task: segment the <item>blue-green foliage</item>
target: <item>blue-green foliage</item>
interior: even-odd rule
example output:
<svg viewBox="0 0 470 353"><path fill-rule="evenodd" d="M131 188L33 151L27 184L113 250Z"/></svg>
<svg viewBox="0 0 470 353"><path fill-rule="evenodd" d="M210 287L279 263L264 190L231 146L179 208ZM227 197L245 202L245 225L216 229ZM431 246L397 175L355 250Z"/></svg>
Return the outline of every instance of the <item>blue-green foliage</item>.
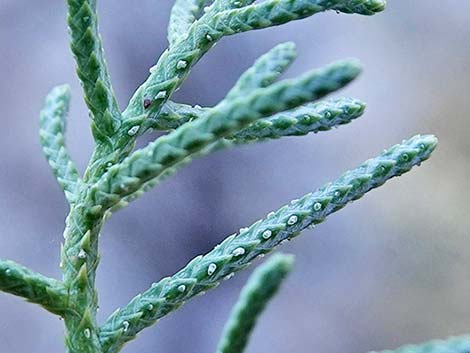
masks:
<svg viewBox="0 0 470 353"><path fill-rule="evenodd" d="M123 111L119 109L112 87L99 34L96 0L67 0L71 49L76 60L77 72L91 117L91 129L96 145L86 170L81 176L70 157L65 144L65 130L70 98L69 86L58 86L48 95L40 117L40 139L46 158L70 205L61 252L62 281L48 278L9 260L0 260L0 290L22 297L63 318L66 330L65 342L69 353L116 353L141 331L181 306L189 299L217 286L221 280L230 278L233 273L244 269L256 258L272 251L280 244L295 237L306 228L321 223L330 215L393 177L399 176L429 158L437 143L436 137L417 135L394 146L313 192L305 195L227 238L207 254L195 257L180 271L155 283L113 314L102 324L97 323L98 298L95 281L99 258L99 234L107 218L196 158L226 148L244 144L326 131L359 118L364 112L365 104L356 99L347 97L320 99L340 89L356 78L362 69L356 60L341 61L290 79L278 81L279 77L298 56L293 42L280 44L262 56L245 72L221 101L213 107L192 106L170 100L173 92L183 84L191 69L222 37L283 24L329 10L349 14L373 15L384 9L385 0L211 0L176 0L171 15L168 31L169 46L150 70L150 76L136 91ZM219 353L241 353L246 346L257 319L292 267L292 256L279 255L272 258L252 275L231 315L217 349ZM457 353L468 352L468 337L402 349L398 352L438 353L444 350ZM142 148L135 150L135 141L148 130L165 130L169 132Z"/></svg>

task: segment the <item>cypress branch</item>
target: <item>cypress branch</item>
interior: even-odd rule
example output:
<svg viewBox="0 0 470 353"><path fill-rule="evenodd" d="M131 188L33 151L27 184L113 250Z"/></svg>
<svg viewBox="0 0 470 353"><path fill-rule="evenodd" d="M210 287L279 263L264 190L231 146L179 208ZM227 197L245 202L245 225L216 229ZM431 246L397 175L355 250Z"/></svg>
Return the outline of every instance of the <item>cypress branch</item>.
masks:
<svg viewBox="0 0 470 353"><path fill-rule="evenodd" d="M354 79L361 71L356 61L344 61L332 64L320 70L314 70L295 79L285 80L265 88L260 88L247 95L237 99L223 102L209 111L204 117L185 124L173 132L158 139L146 147L135 152L118 165L111 167L107 173L93 186L90 195L93 204L103 206L103 211L112 207L120 202L122 198L137 191L147 182L161 175L176 164L199 152L204 152L206 147L242 129L254 121L263 117L298 106L304 103L318 99L329 93L339 89Z"/></svg>
<svg viewBox="0 0 470 353"><path fill-rule="evenodd" d="M239 8L218 12L210 10L189 26L180 40L174 41L170 47L161 56L155 66L151 68L149 77L136 91L122 114L124 123L135 118L135 126L143 125L141 132L148 127L145 122L150 119L157 119L162 108L174 92L187 77L191 69L214 44L224 36L283 24L293 20L301 19L323 11L334 10L346 13L355 13L371 15L382 10L385 4L384 0L330 0L326 1L314 0L272 0ZM100 163L105 164L109 161L114 163L130 153L137 136L127 134L130 124L123 124L116 144L119 148L119 152L103 155ZM180 1L177 6L185 6L186 2Z"/></svg>
<svg viewBox="0 0 470 353"><path fill-rule="evenodd" d="M163 279L119 309L100 328L97 322L98 298L95 281L99 258L98 244L100 231L108 215L131 201L197 157L228 147L252 142L323 131L349 122L363 114L365 104L350 98L331 99L320 102L312 102L344 86L359 74L360 69L354 61L340 62L296 78L274 83L297 56L293 43L280 44L258 59L239 79L223 101L213 108L192 107L170 101L172 94L185 80L193 66L224 36L275 26L328 10L366 15L372 15L384 9L386 0L176 0L172 10L168 33L169 47L150 71L150 76L137 90L122 115L115 99L98 30L97 0L67 0L71 48L77 63L77 71L91 117L95 147L82 181L66 149L65 142L66 121L71 93L67 86L55 87L47 97L40 118L40 135L44 153L71 206L64 232L65 241L61 251L62 283L44 276L11 261L0 260L0 290L27 299L64 318L66 329L65 342L69 353L116 353L139 333L195 296L217 286L220 281L245 268L257 257L273 251L278 245L299 235L302 230L323 222L325 218L393 177L401 175L428 158L438 143L435 137L418 135L393 147L323 187L269 214L263 219L227 238L207 254L196 257L175 275ZM275 293L291 266L291 258L279 256L272 258L252 276L232 314L219 347L220 353L242 353L257 319L268 301ZM459 337L422 345L406 346L390 353L435 353L440 352L469 353L470 337ZM136 139L150 128L164 130L177 129L132 153Z"/></svg>
<svg viewBox="0 0 470 353"><path fill-rule="evenodd" d="M30 302L41 306L48 311L57 315L62 315L69 310L67 299L67 293L61 282L44 276L14 262L9 260L0 260L0 291L12 294L23 298Z"/></svg>
<svg viewBox="0 0 470 353"><path fill-rule="evenodd" d="M47 95L44 106L40 114L40 139L45 156L59 184L64 191L69 204L75 201L77 186L80 182L77 169L70 157L67 149L65 143L66 119L68 114L70 101L70 90L69 86L65 85L56 87Z"/></svg>
<svg viewBox="0 0 470 353"><path fill-rule="evenodd" d="M231 313L228 321L223 331L222 336L217 349L217 353L243 353L259 316L261 315L269 301L273 298L278 291L283 281L292 269L293 261L293 256L279 254L275 254L265 263L257 268L251 276L242 291L238 300Z"/></svg>
<svg viewBox="0 0 470 353"><path fill-rule="evenodd" d="M346 124L361 116L365 108L365 104L353 98L341 98L317 102L303 106L293 110L276 114L269 118L261 119L237 133L209 146L199 153L189 156L185 159L167 170L163 175L147 182L135 192L122 198L119 203L112 207L111 212L113 213L123 208L162 181L175 173L198 156L202 156L228 148L234 147L238 145L280 138L287 136L301 136L312 132L316 133L330 130L331 128ZM188 112L186 116L178 118L176 112L172 120L175 123L180 120L186 120L192 115L194 120L196 114L190 113L195 111L191 107L182 105L182 109ZM177 107L174 112L178 111Z"/></svg>
<svg viewBox="0 0 470 353"><path fill-rule="evenodd" d="M365 104L358 100L351 98L341 98L337 99L331 99L308 104L289 111L282 112L265 119L260 119L243 130L227 138L236 144L243 144L258 140L276 139L287 136L298 136L330 130L331 128L346 124L361 116L365 109Z"/></svg>
<svg viewBox="0 0 470 353"><path fill-rule="evenodd" d="M306 228L323 222L327 216L339 210L350 202L360 198L369 191L383 184L391 178L401 175L428 158L437 145L435 136L425 135L417 135L385 151L377 157L365 162L357 168L347 172L334 182L327 184L313 193L308 194L270 214L265 218L229 237L207 254L196 257L184 268L172 276L164 279L130 301L128 305L112 314L102 327L100 335L104 353L116 353L126 342L133 339L142 330L181 306L184 302L198 294L217 286L223 278L248 266L253 259L271 251L283 241L292 239Z"/></svg>
<svg viewBox="0 0 470 353"><path fill-rule="evenodd" d="M68 22L71 41L70 43L77 65L77 74L82 84L85 101L91 113L92 119L92 130L95 140L108 145L112 145L110 138L115 132L120 123L121 113L115 98L104 56L104 52L98 29L98 20L96 10L96 0L67 0L68 8Z"/></svg>
<svg viewBox="0 0 470 353"><path fill-rule="evenodd" d="M270 117L258 120L236 134L227 137L231 142L242 143L247 143L255 140L274 139L286 136L297 136L307 134L311 132L316 133L329 130L334 127L346 124L359 117L363 114L366 107L365 103L353 98L344 97L320 101L303 105L291 110L275 114ZM157 121L152 122L151 127L157 130L166 130L175 129L184 124L200 117L212 108L193 107L183 104L168 102L164 107Z"/></svg>
<svg viewBox="0 0 470 353"><path fill-rule="evenodd" d="M293 61L296 57L295 43L287 42L278 45L262 56L243 74L240 77L232 89L226 95L225 100L234 99L254 90L261 87L266 87L273 83L285 70ZM174 129L202 115L207 109L203 109L199 107L193 107L168 101L162 108L161 112L155 118L149 119L148 126L155 130L165 130Z"/></svg>
<svg viewBox="0 0 470 353"><path fill-rule="evenodd" d="M83 200L83 193L80 198L72 206L66 220L64 235L65 242L61 250L61 260L64 285L67 289L70 303L72 310L64 316L64 321L67 331L65 342L69 353L101 353L96 316L98 305L98 297L95 285L96 271L99 262L98 245L98 237L103 224L103 217L94 205Z"/></svg>
<svg viewBox="0 0 470 353"><path fill-rule="evenodd" d="M291 21L306 18L323 11L333 10L349 14L373 15L385 9L385 0L268 0L263 2L244 7L221 12L212 16L210 25L212 25L207 34L213 38L218 39L222 37L248 31L261 29L284 24Z"/></svg>

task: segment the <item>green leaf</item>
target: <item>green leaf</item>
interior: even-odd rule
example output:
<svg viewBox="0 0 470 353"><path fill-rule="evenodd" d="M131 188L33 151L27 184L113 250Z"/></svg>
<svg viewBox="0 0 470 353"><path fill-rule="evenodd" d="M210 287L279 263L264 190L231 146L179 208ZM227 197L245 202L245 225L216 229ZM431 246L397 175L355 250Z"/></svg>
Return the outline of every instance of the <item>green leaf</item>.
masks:
<svg viewBox="0 0 470 353"><path fill-rule="evenodd" d="M205 151L206 147L242 129L256 120L284 110L293 108L310 101L318 99L329 93L337 90L353 80L360 72L360 67L356 61L344 61L335 63L320 70L314 70L295 79L285 80L265 88L260 88L245 96L235 99L223 102L209 111L202 117L192 122L185 124L173 132L158 139L146 147L135 152L118 165L112 167L93 187L90 195L94 204L103 206L103 210L113 207L124 197L137 191L147 182L161 175L174 166L194 154Z"/></svg>
<svg viewBox="0 0 470 353"><path fill-rule="evenodd" d="M75 202L76 196L77 186L80 182L78 172L68 153L65 143L66 119L68 114L70 101L70 88L66 85L56 87L47 95L44 106L40 114L40 140L47 160L58 182L64 191L67 199L71 203Z"/></svg>
<svg viewBox="0 0 470 353"><path fill-rule="evenodd" d="M67 300L67 292L61 282L44 276L14 262L9 260L0 260L0 290L7 293L24 298L30 302L40 305L48 311L61 316L69 310Z"/></svg>
<svg viewBox="0 0 470 353"><path fill-rule="evenodd" d="M245 349L258 318L262 313L268 303L278 291L283 281L291 270L293 265L293 256L277 254L272 256L269 260L254 271L242 291L239 299L232 311L222 334L222 338L218 345L217 353L242 353Z"/></svg>
<svg viewBox="0 0 470 353"><path fill-rule="evenodd" d="M124 343L134 338L136 334L179 307L190 298L216 286L227 276L243 269L254 259L273 250L284 241L295 238L301 231L324 221L326 217L344 207L350 202L360 198L369 191L383 184L391 178L401 175L430 157L437 144L437 139L430 135L417 135L385 151L375 158L368 160L355 169L345 173L334 182L327 184L313 193L308 194L269 214L263 219L227 238L206 255L196 257L188 265L171 277L164 279L133 299L129 304L114 313L101 328L101 341L105 353L116 353ZM180 296L167 300L165 295L171 291L182 281L193 281L192 286L183 289ZM122 330L124 324L128 329ZM137 314L141 315L135 320Z"/></svg>

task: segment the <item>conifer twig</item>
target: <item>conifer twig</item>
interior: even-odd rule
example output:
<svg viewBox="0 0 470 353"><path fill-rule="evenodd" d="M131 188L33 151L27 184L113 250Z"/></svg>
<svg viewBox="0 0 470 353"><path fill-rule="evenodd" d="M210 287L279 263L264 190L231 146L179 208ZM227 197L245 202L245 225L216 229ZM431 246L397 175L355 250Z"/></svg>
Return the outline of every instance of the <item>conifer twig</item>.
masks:
<svg viewBox="0 0 470 353"><path fill-rule="evenodd" d="M32 303L38 304L50 312L62 316L69 309L67 301L67 294L65 288L61 282L44 276L12 261L0 259L0 290L23 298Z"/></svg>
<svg viewBox="0 0 470 353"><path fill-rule="evenodd" d="M261 3L219 12L208 10L196 21L192 23L182 35L181 40L177 40L161 56L155 66L150 69L150 75L144 83L136 90L123 114L123 121L132 120L135 127L145 125L145 121L157 118L162 108L174 92L186 78L191 69L214 44L223 37L252 30L261 29L279 25L292 21L308 17L323 11L332 10L349 13L372 15L383 10L385 5L385 0L270 0ZM136 139L136 134L126 135L131 124L125 123L121 129L121 136L117 144L120 148L120 153L107 155L105 163L109 160L114 161L129 153ZM202 2L198 1L196 6L198 12ZM185 6L189 2L182 1L177 3Z"/></svg>
<svg viewBox="0 0 470 353"><path fill-rule="evenodd" d="M77 187L80 181L77 168L70 157L65 144L66 119L68 114L70 101L70 89L68 85L55 87L46 98L44 107L40 115L40 136L41 142L45 156L55 175L59 184L62 188L69 203L73 203L75 200Z"/></svg>
<svg viewBox="0 0 470 353"><path fill-rule="evenodd" d="M83 88L85 101L91 113L92 121L92 131L96 141L109 146L113 142L110 138L115 132L120 123L120 119L121 113L115 98L104 55L103 47L98 29L98 20L96 10L96 0L67 0L68 8L68 22L71 41L70 43L77 65L77 74L80 79Z"/></svg>
<svg viewBox="0 0 470 353"><path fill-rule="evenodd" d="M259 316L264 310L269 301L272 299L279 289L284 279L292 269L293 261L293 256L281 254L275 254L263 264L256 269L249 279L242 291L238 300L231 313L223 332L217 349L217 353L243 353Z"/></svg>
<svg viewBox="0 0 470 353"><path fill-rule="evenodd" d="M341 98L322 101L302 106L294 110L276 114L269 118L261 119L237 133L209 146L198 155L204 155L243 144L280 138L286 136L298 136L307 134L311 132L316 133L323 131L327 131L334 127L346 124L361 116L365 108L365 104L358 100L350 98ZM196 156L192 155L169 169L162 175L145 183L137 191L122 198L119 203L112 207L111 211L115 212L123 208L162 181L175 173L186 164L191 162ZM193 113L194 120L198 116L193 112L189 106L178 111L184 110L189 113L180 119L185 119ZM179 120L173 115L173 123ZM172 114L177 114L178 107Z"/></svg>
<svg viewBox="0 0 470 353"><path fill-rule="evenodd" d="M266 87L273 83L287 68L295 59L297 55L295 45L292 41L278 45L256 60L252 67L242 74L231 90L226 95L225 100L235 99L243 95L251 92L258 88ZM204 109L200 107L192 107L182 104L178 104L168 101L162 108L158 116L148 121L147 125L153 129L158 130L166 130L176 128L204 114L208 109Z"/></svg>
<svg viewBox="0 0 470 353"><path fill-rule="evenodd" d="M100 331L100 338L105 353L116 353L125 342L134 339L137 333L153 324L158 320L181 306L189 299L200 293L217 286L223 278L246 267L255 258L271 251L283 241L294 238L305 228L323 222L328 215L337 211L350 202L360 198L369 191L383 184L389 179L400 175L429 158L437 143L436 137L428 135L417 135L392 147L373 159L368 160L357 168L347 172L334 182L327 184L313 193L308 194L270 214L265 218L227 238L210 252L203 256L196 257L184 268L171 277L165 278L131 300L129 304L118 310L105 322Z"/></svg>
<svg viewBox="0 0 470 353"><path fill-rule="evenodd" d="M362 115L366 104L351 98L319 99L343 87L357 77L361 70L355 60L341 61L294 78L275 82L296 58L295 44L289 42L278 45L259 58L239 79L223 99L213 107L202 107L172 102L171 96L183 83L196 63L224 36L280 25L325 11L371 15L384 10L385 0L175 0L168 28L169 47L150 70L150 75L136 91L123 112L119 109L112 87L98 29L97 0L67 0L71 48L76 60L77 71L91 118L95 147L84 175L80 176L65 144L66 122L70 101L69 86L56 86L47 96L40 117L40 138L45 156L70 205L61 252L62 281L51 279L14 262L0 259L0 290L23 298L63 317L66 329L65 341L68 353L118 353L124 344L193 297L217 286L220 281L245 268L256 258L272 251L283 242L294 238L307 228L323 222L326 217L394 177L401 175L428 158L436 147L437 139L431 135L417 135L394 146L317 190L293 201L250 226L228 237L210 252L196 257L174 275L161 280L117 310L100 326L97 321L98 295L95 282L99 259L99 236L107 217L114 211L121 208L194 159L225 148L253 142L314 133L348 123ZM258 317L291 268L292 258L280 255L273 257L253 274L231 315L218 348L219 353L242 353ZM458 337L381 353L470 353L470 337ZM142 148L134 150L136 139L149 129L172 130Z"/></svg>
<svg viewBox="0 0 470 353"><path fill-rule="evenodd" d="M247 95L236 99L224 101L206 113L203 117L187 123L168 135L161 137L146 147L137 151L117 165L110 168L93 187L90 195L95 205L101 206L103 210L108 209L120 202L122 198L137 191L147 182L157 177L176 164L184 160L197 152L203 152L207 146L242 129L256 120L300 105L304 103L318 99L329 93L337 90L353 80L361 72L359 64L355 61L342 61L330 65L320 70L314 70L294 79L285 80L264 88L260 88Z"/></svg>

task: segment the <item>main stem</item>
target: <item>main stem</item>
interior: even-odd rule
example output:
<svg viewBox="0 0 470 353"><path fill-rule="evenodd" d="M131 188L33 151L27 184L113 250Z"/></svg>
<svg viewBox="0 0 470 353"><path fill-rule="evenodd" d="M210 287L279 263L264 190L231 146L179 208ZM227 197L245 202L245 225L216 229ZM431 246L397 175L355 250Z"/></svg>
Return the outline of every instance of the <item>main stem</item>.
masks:
<svg viewBox="0 0 470 353"><path fill-rule="evenodd" d="M70 313L64 316L66 330L66 345L69 353L102 353L96 316L98 305L97 291L95 289L95 275L99 260L98 251L98 238L103 222L103 214L88 201L88 188L85 183L81 188L79 200L75 204L71 205L71 209L66 221L66 227L64 233L65 241L61 256L62 264L63 280L69 294Z"/></svg>

